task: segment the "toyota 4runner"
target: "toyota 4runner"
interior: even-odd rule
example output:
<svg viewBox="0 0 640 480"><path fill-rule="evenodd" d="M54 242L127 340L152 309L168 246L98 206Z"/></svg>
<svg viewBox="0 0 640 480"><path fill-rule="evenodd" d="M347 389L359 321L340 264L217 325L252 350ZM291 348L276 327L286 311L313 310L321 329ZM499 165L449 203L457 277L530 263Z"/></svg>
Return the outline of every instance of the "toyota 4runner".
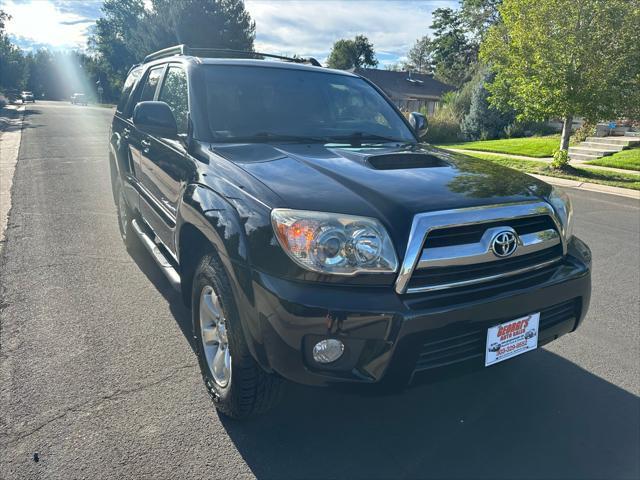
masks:
<svg viewBox="0 0 640 480"><path fill-rule="evenodd" d="M322 68L316 61L245 52L197 49L180 46L154 53L130 71L110 131L111 180L122 238L129 249L144 245L192 311L193 334L204 381L216 407L232 418L267 410L278 398L284 379L311 385L350 383L402 386L421 376L488 366L536 348L576 329L586 314L590 298L591 250L572 233L572 209L567 195L539 180L491 163L440 150L419 141L427 129L426 118L414 112L406 119L377 86L352 73Z"/></svg>

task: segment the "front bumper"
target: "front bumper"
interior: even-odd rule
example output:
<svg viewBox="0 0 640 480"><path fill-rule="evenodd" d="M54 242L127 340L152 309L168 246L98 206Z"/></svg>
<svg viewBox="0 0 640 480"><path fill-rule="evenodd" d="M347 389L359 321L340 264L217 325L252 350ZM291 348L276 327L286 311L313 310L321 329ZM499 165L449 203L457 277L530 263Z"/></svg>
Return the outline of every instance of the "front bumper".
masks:
<svg viewBox="0 0 640 480"><path fill-rule="evenodd" d="M253 352L263 367L295 382L313 385L326 385L338 383L387 383L405 386L417 373L435 374L449 369L466 370L484 367L485 332L491 326L535 312L541 312L538 345L542 345L576 329L588 311L591 289L591 253L585 244L575 237L569 244L568 254L561 263L532 275L514 277L490 284L444 292L398 295L389 287L350 287L292 282L254 271L255 315L260 333L254 337ZM310 355L313 345L323 338L338 338L346 344L344 356L332 364L322 366L315 363Z"/></svg>

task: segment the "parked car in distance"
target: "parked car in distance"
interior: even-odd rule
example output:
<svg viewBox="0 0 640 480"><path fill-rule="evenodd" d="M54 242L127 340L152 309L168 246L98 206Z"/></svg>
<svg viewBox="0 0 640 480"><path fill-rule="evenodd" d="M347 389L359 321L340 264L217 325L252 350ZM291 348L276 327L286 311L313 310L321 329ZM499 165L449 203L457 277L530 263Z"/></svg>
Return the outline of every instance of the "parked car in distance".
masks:
<svg viewBox="0 0 640 480"><path fill-rule="evenodd" d="M70 100L72 104L81 105L88 105L88 103L85 94L81 93L75 93L72 95Z"/></svg>
<svg viewBox="0 0 640 480"><path fill-rule="evenodd" d="M129 72L112 121L109 152L112 188L122 240L130 250L145 247L192 313L192 332L204 382L217 410L236 419L267 410L278 400L285 380L321 387L347 383L396 388L452 370L484 368L486 343L493 326L539 312L538 346L577 329L588 310L591 288L591 250L572 233L572 207L566 194L535 178L491 163L436 148L420 141L428 128L426 118L414 112L407 120L379 88L366 79L348 72L323 68L315 60L177 46L152 54Z"/></svg>
<svg viewBox="0 0 640 480"><path fill-rule="evenodd" d="M35 99L33 93L30 91L22 91L20 96L23 103L32 102L30 103L35 103Z"/></svg>

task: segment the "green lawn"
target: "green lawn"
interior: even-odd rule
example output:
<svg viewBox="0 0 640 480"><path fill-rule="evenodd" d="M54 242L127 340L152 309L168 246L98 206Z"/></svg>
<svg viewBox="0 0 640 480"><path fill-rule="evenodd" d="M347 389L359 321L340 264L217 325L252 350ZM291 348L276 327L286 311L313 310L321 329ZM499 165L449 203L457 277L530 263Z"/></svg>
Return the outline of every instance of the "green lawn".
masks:
<svg viewBox="0 0 640 480"><path fill-rule="evenodd" d="M599 159L588 162L589 164L631 170L640 171L640 147L630 149L618 152L610 156L603 157Z"/></svg>
<svg viewBox="0 0 640 480"><path fill-rule="evenodd" d="M549 135L543 136L481 141L444 145L437 145L441 148L451 148L490 152L520 155L539 158L544 157L552 157L554 150L559 149L560 135Z"/></svg>
<svg viewBox="0 0 640 480"><path fill-rule="evenodd" d="M523 160L484 154L480 153L473 153L471 156L492 162L528 173L544 175L612 186L640 190L640 175L629 173L621 173L576 167L570 167L565 171L561 171L550 168L549 164L540 161L532 160Z"/></svg>

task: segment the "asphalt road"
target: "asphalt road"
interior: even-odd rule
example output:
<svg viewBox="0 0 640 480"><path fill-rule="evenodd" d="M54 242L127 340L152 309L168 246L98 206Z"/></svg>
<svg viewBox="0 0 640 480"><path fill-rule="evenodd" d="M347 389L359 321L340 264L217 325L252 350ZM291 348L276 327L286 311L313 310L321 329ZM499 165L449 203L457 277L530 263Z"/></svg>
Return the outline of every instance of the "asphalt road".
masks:
<svg viewBox="0 0 640 480"><path fill-rule="evenodd" d="M290 385L284 402L272 413L241 424L218 417L211 406L201 380L188 335L189 313L148 257L130 258L120 240L110 190L106 156L109 109L43 102L28 107L13 187L13 204L0 266L1 297L0 396L0 475L1 479L200 478L425 478L639 478L640 472L640 206L637 200L572 190L576 213L575 230L592 248L594 256L592 309L581 329L538 351L481 372L413 388L401 394L379 397Z"/></svg>

